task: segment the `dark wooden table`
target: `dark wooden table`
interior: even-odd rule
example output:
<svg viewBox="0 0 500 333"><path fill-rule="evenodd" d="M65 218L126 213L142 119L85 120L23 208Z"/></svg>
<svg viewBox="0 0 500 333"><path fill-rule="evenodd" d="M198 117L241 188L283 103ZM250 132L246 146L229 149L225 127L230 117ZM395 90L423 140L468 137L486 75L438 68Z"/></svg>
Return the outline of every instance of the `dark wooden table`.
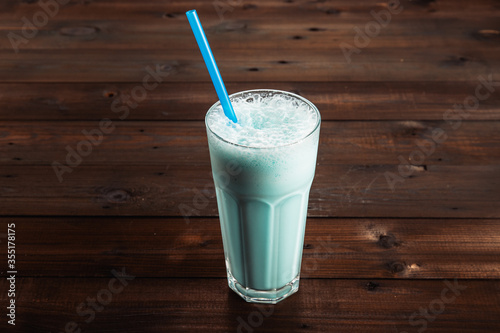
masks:
<svg viewBox="0 0 500 333"><path fill-rule="evenodd" d="M5 0L0 5L0 332L500 332L500 2L492 0L460 1L445 0L355 1L252 1L230 0L199 1L67 0L23 1ZM315 102L323 118L316 176L311 192L299 293L275 306L257 306L245 302L227 288L221 238L204 124L204 113L217 98L184 13L196 7L230 93L253 88L271 88L293 91ZM15 253L15 262L8 262L7 254Z"/></svg>

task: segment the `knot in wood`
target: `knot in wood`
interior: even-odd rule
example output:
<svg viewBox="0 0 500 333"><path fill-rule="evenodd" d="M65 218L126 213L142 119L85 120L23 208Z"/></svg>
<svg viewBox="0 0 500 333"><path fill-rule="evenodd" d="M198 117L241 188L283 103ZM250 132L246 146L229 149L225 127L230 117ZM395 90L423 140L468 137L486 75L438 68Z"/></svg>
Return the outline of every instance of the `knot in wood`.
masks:
<svg viewBox="0 0 500 333"><path fill-rule="evenodd" d="M106 191L103 195L107 202L112 203L122 203L126 202L130 199L130 195L126 190L120 189L111 189Z"/></svg>
<svg viewBox="0 0 500 333"><path fill-rule="evenodd" d="M396 238L392 233L387 233L389 234L383 234L379 236L379 239L376 244L383 248L388 249L400 245L400 241L399 243Z"/></svg>
<svg viewBox="0 0 500 333"><path fill-rule="evenodd" d="M371 281L366 284L366 289L369 291L373 291L379 287L381 285L375 282L373 282Z"/></svg>
<svg viewBox="0 0 500 333"><path fill-rule="evenodd" d="M394 274L403 272L405 269L406 264L399 262L393 262L388 264L388 268L392 274L393 272Z"/></svg>

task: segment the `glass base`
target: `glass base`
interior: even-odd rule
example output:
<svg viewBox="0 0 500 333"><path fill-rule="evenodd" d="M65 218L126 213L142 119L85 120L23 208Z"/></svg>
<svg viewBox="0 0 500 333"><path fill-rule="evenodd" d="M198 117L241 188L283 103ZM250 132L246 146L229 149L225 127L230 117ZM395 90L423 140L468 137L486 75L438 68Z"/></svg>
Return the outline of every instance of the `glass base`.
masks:
<svg viewBox="0 0 500 333"><path fill-rule="evenodd" d="M263 290L258 290L250 288L245 287L238 282L233 276L229 270L227 270L228 283L229 287L246 301L252 303L256 303L275 304L297 292L299 288L299 284L300 274L297 275L293 280L286 284L282 287L277 289Z"/></svg>

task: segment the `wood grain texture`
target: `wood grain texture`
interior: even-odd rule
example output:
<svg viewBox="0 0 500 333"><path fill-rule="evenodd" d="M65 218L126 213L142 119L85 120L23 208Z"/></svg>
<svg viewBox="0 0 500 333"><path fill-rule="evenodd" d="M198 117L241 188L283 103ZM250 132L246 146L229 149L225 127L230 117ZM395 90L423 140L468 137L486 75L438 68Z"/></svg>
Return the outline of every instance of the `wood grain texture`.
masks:
<svg viewBox="0 0 500 333"><path fill-rule="evenodd" d="M314 102L320 111L323 121L336 120L443 120L444 113L456 104L463 104L465 99L474 94L479 81L473 82L383 82L375 84L370 82L271 82L259 83L259 88L269 88L295 92ZM114 102L119 107L125 104L124 100L138 84L130 83L5 83L0 85L1 96L0 101L0 119L5 121L10 120L28 121L39 120L97 120L108 118L118 121L123 112L114 113L112 107ZM176 83L164 82L148 93L147 98L137 104L136 108L129 113L126 120L160 120L165 121L192 120L203 121L206 111L218 99L211 83L196 82ZM494 92L471 113L466 120L500 120L500 93ZM255 89L256 83L232 82L226 86L232 92ZM483 87L481 93L485 92Z"/></svg>
<svg viewBox="0 0 500 333"><path fill-rule="evenodd" d="M41 10L37 4L5 4L6 20L2 28L5 34L15 33L25 40L17 46L17 54L8 38L0 39L0 57L6 62L0 66L0 82L142 82L145 67L159 65L169 74L165 81L174 82L210 81L183 13L194 6L199 10L225 81L266 82L279 80L291 82L320 81L358 81L369 82L416 81L437 82L476 81L478 75L492 74L498 81L498 33L500 25L496 15L497 4L493 1L480 1L476 6L450 1L441 1L437 4L419 1L405 1L401 3L402 13L391 15L385 28L380 26L368 41L357 43L355 27L363 29L371 22L375 22L371 12L388 11L387 4L364 1L354 4L335 2L292 2L274 1L266 4L232 3L222 18L218 16L212 1L199 2L174 2L167 7L159 2L146 5L142 3L98 2L76 3L63 7L32 37L26 38L22 36L23 16L30 18ZM360 49L347 60L340 46L346 43ZM470 15L461 15L466 9Z"/></svg>
<svg viewBox="0 0 500 333"><path fill-rule="evenodd" d="M260 50L229 50L217 57L220 71L227 82L237 81L254 82L255 85L278 80L291 82L344 81L350 80L364 82L404 81L408 82L477 81L478 75L493 75L493 81L500 81L500 76L496 70L500 66L500 62L496 56L498 49L482 51L481 56L484 60L471 61L464 65L460 59L462 50L449 48L443 56L443 51L431 49L424 52L421 48L405 49L400 52L388 53L385 48L375 49L364 49L349 66L340 48L335 45L328 49L312 52L307 50L307 46L298 45L294 51L274 49L264 52ZM23 70L10 66L0 66L0 82L136 82L140 83L147 74L147 67L160 68L165 82L209 82L209 76L195 44L192 50L180 50L173 55L161 50L154 50L146 52L142 50L130 50L124 53L112 50L90 50L84 53L79 50L68 50L62 53L51 50L28 50L18 54L11 51L0 51L0 56L7 63L22 63ZM281 59L290 63L286 66L275 66Z"/></svg>
<svg viewBox="0 0 500 333"><path fill-rule="evenodd" d="M7 223L15 223L19 241L17 246L19 275L25 277L106 277L114 267L127 267L138 277L166 278L170 277L195 278L226 277L219 220L216 218L193 218L81 217L35 217L20 218L0 218L0 230L7 230ZM366 278L427 279L500 279L500 219L358 219L346 218L328 219L308 218L301 274L302 278ZM1 249L5 256L6 248Z"/></svg>
<svg viewBox="0 0 500 333"><path fill-rule="evenodd" d="M67 147L76 150L79 143L86 140L81 130L89 131L99 126L97 122L7 122L1 128L2 166L0 171L2 180L0 208L4 215L99 215L174 216L183 215L180 205L186 205L190 214L196 216L215 216L217 211L204 125L199 122L117 122L115 130L104 138L100 145L94 146L91 154L83 158L81 164L62 174L60 182L51 164L55 161L66 165ZM497 203L500 196L500 159L498 147L498 122L465 122L457 131L448 129L449 139L440 145L421 163L416 163L420 144L429 138L431 129L444 126L442 122L424 122L418 121L384 122L371 121L367 122L325 122L322 127L316 176L311 192L309 212L311 216L374 217L500 217ZM400 171L406 176L392 186L386 177L388 172L398 175ZM400 160L407 160L411 158L414 165L409 169L400 165ZM203 205L195 204L201 194Z"/></svg>
<svg viewBox="0 0 500 333"><path fill-rule="evenodd" d="M100 215L113 216L117 215L136 216L183 216L185 211L188 216L217 216L215 193L208 164L201 166L170 165L130 166L117 164L105 166L80 166L70 174L65 174L63 183L59 183L50 166L12 166L3 167L0 207L3 215L66 215L85 216ZM397 166L391 165L340 165L320 166L310 193L309 215L313 217L424 217L489 218L500 217L500 211L498 207L499 166L429 166L415 169L415 174L401 183L397 183L393 192L384 176L385 172L397 172Z"/></svg>
<svg viewBox="0 0 500 333"><path fill-rule="evenodd" d="M9 36L26 36L22 21L40 14L42 1L1 1L0 5L0 256L5 258L7 223L16 223L16 328L6 324L5 316L9 285L5 265L0 265L1 332L112 332L392 332L500 332L500 86L500 4L494 0L401 0L397 9L388 2L331 0L203 1L70 0L14 50ZM320 108L323 120L315 181L311 191L299 293L273 307L259 307L244 302L227 287L221 237L203 119L206 111L217 99L184 13L196 7L230 93L263 87L291 91L308 98ZM102 137L87 155L59 180L51 166L54 160L65 164L67 149L83 149L85 137L81 130L95 130L103 118L112 118L114 129ZM442 118L450 109L472 99L481 80L491 77L489 95L460 123L451 124ZM362 42L355 29L373 28L374 14L391 11L390 22ZM134 275L121 292L109 294L114 269ZM80 312L94 297L106 303L92 318ZM442 128L448 137L436 146L428 144L434 129ZM407 174L392 189L385 176L390 172ZM348 44L360 48L347 58L340 47ZM128 97L141 91L145 81L151 83L144 98ZM221 17L213 4L220 4L227 10ZM413 167L398 167L402 160L411 160ZM431 150L418 162L418 150Z"/></svg>
<svg viewBox="0 0 500 333"><path fill-rule="evenodd" d="M430 332L497 332L500 328L499 314L500 284L499 280L450 280L446 282L441 280L303 279L300 285L300 291L289 299L274 306L258 306L246 303L230 290L225 279L147 279L137 278L127 281L121 292L114 295L106 306L97 305L101 312L93 311L93 317L89 314L78 315L76 309L83 302L81 311L90 309L87 304L100 295L107 302L104 295L113 276L110 272L107 278L19 278L18 282L21 287L18 297L18 312L24 314L17 319L16 328L23 331L61 332L70 321L86 332L193 332L199 330L207 332L376 332L415 332L424 327ZM456 297L450 290L449 284L460 287ZM7 285L6 280L0 281L0 290L4 291ZM124 268L127 274L134 275L134 271ZM5 303L5 293L1 293L0 300ZM243 323L252 323L249 328L243 328ZM427 318L419 312L427 310ZM448 302L441 302L442 294ZM0 327L7 326L3 320Z"/></svg>
<svg viewBox="0 0 500 333"><path fill-rule="evenodd" d="M21 49L55 48L60 49L78 48L82 49L95 48L129 49L149 47L171 49L173 41L178 46L191 48L192 38L184 12L196 7L209 38L214 46L227 48L271 48L277 40L285 47L294 48L298 45L292 41L298 33L307 45L318 49L326 47L320 41L326 39L335 42L343 38L352 43L356 32L352 28L356 25L362 27L374 19L372 12L388 11L388 3L365 1L349 2L341 1L294 1L240 2L186 1L170 2L167 7L163 1L131 2L104 1L85 3L74 3L69 6L61 6L57 13L46 25L39 27L40 33ZM402 11L393 8L387 25L381 29L374 43L380 46L380 41L391 42L393 48L412 46L431 46L443 47L442 42L448 41L462 47L467 42L495 41L495 35L477 31L477 27L493 29L499 27L495 12L499 5L493 0L481 1L471 4L464 1L440 1L436 3L418 1L400 0ZM4 23L0 30L22 33L23 15L30 19L40 8L35 2L30 5L19 3L15 8L5 8L9 4L4 4L0 16ZM9 39L3 39L0 43L0 48L10 49ZM218 12L214 4L224 5L225 13ZM407 40L410 35L418 38L413 41ZM464 10L470 15L464 16Z"/></svg>
<svg viewBox="0 0 500 333"><path fill-rule="evenodd" d="M194 50L196 46L184 13L189 7L185 5L181 12L165 12L164 6L159 6L144 13L144 2L125 7L115 4L102 9L102 13L96 13L100 3L93 3L94 9L91 15L84 16L75 6L72 13L63 9L46 26L42 26L35 37L18 46L20 54L29 50L55 49L64 52L77 49L86 52L96 48L126 52L133 49L157 49L171 51L174 44L177 49ZM370 11L380 12L386 10L379 4L367 1L366 9L355 12L345 12L341 15L331 17L320 10L309 10L298 7L275 6L266 10L244 11L234 7L233 13L227 12L224 19L220 20L215 10L198 8L199 14L211 45L215 51L219 50L254 49L263 51L274 48L278 45L284 51L304 46L313 51L327 48L340 50L340 43L354 44L357 31L352 28L357 27L363 30L368 23L375 20ZM470 54L480 54L482 48L497 49L497 37L493 30L500 28L495 12L484 10L457 20L455 15L460 15L460 11L430 14L411 11L391 16L385 27L380 26L378 34L373 37L366 49L388 48L399 51L419 47L444 49L443 43L446 42L446 48L459 49ZM0 30L6 34L11 33L23 36L23 19L10 17L3 19L4 25ZM9 38L0 39L0 50L14 51ZM480 50L466 51L467 47L480 47ZM287 12L294 17L293 21L285 17ZM387 16L381 16L381 20L388 20ZM134 15L130 15L129 11L135 11ZM109 16L120 16L113 19ZM440 29L440 33L436 33L436 29ZM419 26L418 30L413 28Z"/></svg>
<svg viewBox="0 0 500 333"><path fill-rule="evenodd" d="M85 147L78 148L79 142L93 142L91 152L82 154L82 166L91 165L169 165L199 166L209 164L209 155L204 122L176 121L177 122L133 121L114 120L107 126L102 125L101 120L92 121L66 122L37 121L33 122L12 121L4 122L0 125L0 145L2 154L0 160L4 166L13 165L50 165L54 160L64 163L68 153L67 146L75 150L85 151ZM321 125L319 152L318 159L319 165L359 164L376 165L397 165L401 163L397 156L402 155L408 160L413 151L418 150L425 152L423 161L414 154L411 159L413 165L447 165L492 166L500 164L500 150L494 148L500 145L500 139L497 134L500 130L500 123L491 121L390 121L377 121L324 121ZM436 129L441 129L440 135L434 135Z"/></svg>

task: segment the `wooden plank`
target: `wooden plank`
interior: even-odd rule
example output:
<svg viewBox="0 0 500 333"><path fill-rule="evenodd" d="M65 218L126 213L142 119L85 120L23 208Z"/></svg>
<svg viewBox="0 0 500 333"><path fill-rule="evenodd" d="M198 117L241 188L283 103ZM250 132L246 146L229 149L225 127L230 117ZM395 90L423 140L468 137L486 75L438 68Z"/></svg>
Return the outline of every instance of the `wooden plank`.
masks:
<svg viewBox="0 0 500 333"><path fill-rule="evenodd" d="M293 22L299 25L305 22L341 22L371 18L370 11L375 11L388 10L388 4L366 0L350 2L340 0L330 1L293 1L287 2L280 0L263 1L251 3L240 1L236 1L229 3L215 3L211 1L171 1L167 3L157 0L139 3L132 0L118 2L111 0L105 1L82 3L71 3L67 5L59 6L59 10L55 16L51 18L50 22L56 22L68 20L81 20L86 18L98 21L105 20L114 23L122 21L146 23L149 19L149 24L156 27L162 25L170 27L185 24L184 12L192 8L196 8L203 22L207 27L225 20L251 19L283 26L290 23L290 17L294 18ZM466 23L474 20L478 20L482 17L492 18L499 9L496 0L484 0L472 2L464 1L442 0L438 3L434 3L419 1L401 0L399 8L392 7L393 18L403 17L407 20L426 20L448 18L454 18L453 22L460 21ZM3 29L15 29L17 25L22 25L21 19L24 15L31 16L42 8L36 3L11 3L7 2L1 4L0 17ZM461 17L458 21L456 15L466 12L470 15ZM225 11L217 11L216 4Z"/></svg>
<svg viewBox="0 0 500 333"><path fill-rule="evenodd" d="M295 92L312 101L320 110L323 121L330 120L442 120L445 112L456 104L462 104L467 96L475 94L475 90L479 82L383 82L377 83L361 82L277 82L255 83L231 82L226 85L230 92L242 91L263 87ZM123 113L114 113L111 108L113 102L122 105L120 98L130 94L137 84L129 83L5 83L0 85L0 120L6 121L11 120L99 120L106 117L117 121ZM128 120L203 120L206 112L217 97L211 83L176 83L164 82L148 94L127 117ZM500 120L500 94L493 93L485 100L480 102L478 109L471 113L467 120Z"/></svg>
<svg viewBox="0 0 500 333"><path fill-rule="evenodd" d="M172 52L172 44L178 49L193 50L194 39L184 14L176 14L178 18L165 20L161 17L167 14L163 5L156 9L156 13L142 11L138 8L129 8L134 14L121 7L111 7L112 14L103 11L101 15L120 15L120 19L105 18L97 17L95 11L86 16L78 12L70 17L59 15L50 20L48 24L41 27L35 37L24 39L22 18L9 17L2 21L0 31L11 38L0 38L0 50L14 51L14 44L21 53L28 50L58 49L61 53L69 49L77 49L86 51L98 48L123 50L138 49L159 49ZM279 6L268 12L253 11L253 15L243 11L239 15L227 13L227 20L220 20L206 12L200 12L210 44L214 50L245 49L270 50L278 44L281 49L296 49L298 45L317 51L328 46L339 46L343 42L353 45L357 32L354 27L365 29L366 24L375 20L370 14L370 10L352 15L344 14L334 18L327 16L320 12L305 11L297 7L287 15ZM470 52L472 47L495 49L499 24L497 19L499 10L490 10L477 13L472 13L460 20L455 19L457 15L463 15L463 11L448 12L441 14L424 15L418 14L413 16L405 15L392 16L389 23L378 32L370 41L369 48L387 48L400 51L409 47L445 48L457 47ZM288 17L293 17L293 21L289 19L279 20Z"/></svg>
<svg viewBox="0 0 500 333"><path fill-rule="evenodd" d="M8 38L0 39L0 56L6 61L0 68L1 82L101 82L105 81L140 82L144 75L144 67L158 64L172 68L167 81L208 81L197 47L182 13L193 5L201 5L200 13L207 16L206 27L213 47L215 52L226 81L274 81L277 77L286 81L330 81L347 80L370 81L475 81L478 74L498 73L498 33L500 26L497 18L499 10L494 2L487 1L457 6L455 2L442 2L438 4L405 2L406 11L391 18L391 23L356 54L354 62L349 64L339 46L343 42L353 44L356 33L351 29L355 26L362 27L373 20L370 10L386 10L386 5L367 1L336 8L341 2L323 3L305 2L285 6L281 1L232 9L230 19L221 21L213 7L213 2L195 3L172 3L167 9L163 3L148 5L141 4L93 3L83 6L73 5L62 8L36 36L19 45L20 53L15 54ZM5 11L9 17L2 25L3 32L19 32L21 19L41 10L37 5L9 4ZM277 63L285 60L287 65ZM469 15L462 15L465 9ZM12 11L18 17L12 18Z"/></svg>
<svg viewBox="0 0 500 333"><path fill-rule="evenodd" d="M176 121L113 121L108 129L102 128L101 121L73 121L41 121L31 122L15 121L3 122L0 126L2 154L0 160L4 166L39 165L50 166L54 160L64 164L69 150L86 149L78 142L89 142L89 133L93 133L93 147L91 153L83 153L81 166L96 165L160 165L207 166L209 162L208 147L204 122ZM399 155L407 160L411 158L412 164L441 166L446 165L494 166L500 165L500 150L496 149L500 144L500 139L497 134L500 130L500 122L484 121L469 121L448 123L444 121L324 121L321 126L321 135L318 158L319 166L344 165L400 165ZM415 150L429 152L421 162L418 154L412 154ZM442 136L433 136L437 128L443 129ZM442 141L437 144L435 140Z"/></svg>
<svg viewBox="0 0 500 333"><path fill-rule="evenodd" d="M160 216L217 216L217 206L207 157L204 165L181 164L129 165L125 163L78 166L71 174L65 173L60 184L50 165L31 166L11 165L2 167L0 194L0 210L3 215L64 215L87 216L95 215ZM323 165L319 163L311 191L308 214L313 217L402 217L500 218L500 211L498 207L500 176L500 166L459 166L431 165L412 168L413 175L394 185L394 192L385 178L385 172L399 173L396 165Z"/></svg>
<svg viewBox="0 0 500 333"><path fill-rule="evenodd" d="M397 52L390 52L385 48L365 48L349 65L338 45L333 45L313 52L303 48L298 39L298 44L294 52L278 49L262 50L229 50L216 55L221 73L226 81L264 82L277 81L303 82L320 81L361 81L365 82L400 81L460 81L477 81L478 76L492 74L494 82L500 80L499 68L500 62L496 56L498 50L489 48L484 49L478 48L468 51L469 56L463 56L463 49L455 48L437 49L407 48ZM147 74L146 67L160 68L165 82L208 82L209 77L198 50L194 43L192 50L178 50L170 53L163 50L153 50L146 52L142 50L105 50L99 49L82 52L78 50L69 50L62 52L56 52L52 50L27 50L18 54L11 51L0 51L0 57L5 60L0 65L0 82L141 82ZM277 62L287 60L286 66L277 66Z"/></svg>
<svg viewBox="0 0 500 333"><path fill-rule="evenodd" d="M53 160L65 165L68 149L76 149L84 137L82 129L91 130L98 126L98 122L37 122L29 123L7 122L1 129L2 164L1 175L2 179L0 209L3 215L110 215L117 214L155 216L179 216L181 203L192 208L198 190L210 199L202 209L192 209L193 215L212 216L217 213L211 176L204 126L199 122L135 122L117 123L115 131L107 136L79 165L72 164L71 171L59 169L60 180L52 167ZM448 131L449 139L437 147L435 151L418 164L419 141L429 137L428 129L442 125L434 122L327 122L323 124L316 176L311 193L310 216L417 217L499 217L500 180L498 146L498 122L467 122L455 131ZM388 172L405 177L391 183L386 177ZM400 163L411 158L415 165L409 169Z"/></svg>
<svg viewBox="0 0 500 333"><path fill-rule="evenodd" d="M191 218L187 220L179 218L95 217L13 217L0 219L1 231L6 233L8 224L15 223L18 277L106 277L114 267L126 267L141 278L149 277L162 278L166 277L193 278L226 277L219 221L217 218ZM302 278L365 278L428 279L500 279L500 219L375 219L331 218L327 219L309 218L307 224L301 274ZM5 257L7 249L4 245L1 250ZM0 242L5 243L5 233ZM3 270L0 275L7 276Z"/></svg>
<svg viewBox="0 0 500 333"><path fill-rule="evenodd" d="M95 304L100 311L90 311L92 299L107 301L105 294L113 277L110 273L107 278L94 279L64 278L20 278L16 281L21 288L16 296L17 313L16 328L22 331L62 332L69 321L85 332L192 332L200 330L207 332L293 332L303 331L326 332L338 331L343 332L415 332L419 329L427 329L431 332L496 332L500 329L499 312L499 280L472 281L464 280L453 281L431 280L317 280L303 279L298 293L275 306L257 306L245 302L228 289L225 279L135 279L124 282L128 284L121 289L118 281L111 287L120 289L106 305ZM7 280L0 281L1 290L7 290ZM87 310L91 313L78 314L76 309L82 303L81 311ZM0 298L5 305L7 294L3 292ZM0 326L7 327L5 319ZM136 273L125 270L128 275ZM450 284L455 292L450 291Z"/></svg>

